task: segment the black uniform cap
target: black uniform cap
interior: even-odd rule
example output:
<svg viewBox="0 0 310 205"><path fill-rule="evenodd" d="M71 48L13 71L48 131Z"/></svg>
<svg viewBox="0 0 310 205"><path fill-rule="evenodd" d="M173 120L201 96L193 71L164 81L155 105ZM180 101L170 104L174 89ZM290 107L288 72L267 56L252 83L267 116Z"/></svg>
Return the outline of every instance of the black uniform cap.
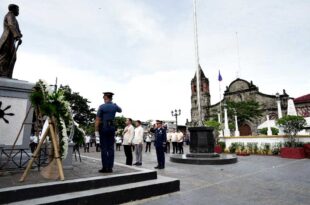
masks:
<svg viewBox="0 0 310 205"><path fill-rule="evenodd" d="M156 123L162 124L163 122L160 120L156 120Z"/></svg>
<svg viewBox="0 0 310 205"><path fill-rule="evenodd" d="M103 95L108 97L111 98L113 97L114 93L110 92L103 92Z"/></svg>

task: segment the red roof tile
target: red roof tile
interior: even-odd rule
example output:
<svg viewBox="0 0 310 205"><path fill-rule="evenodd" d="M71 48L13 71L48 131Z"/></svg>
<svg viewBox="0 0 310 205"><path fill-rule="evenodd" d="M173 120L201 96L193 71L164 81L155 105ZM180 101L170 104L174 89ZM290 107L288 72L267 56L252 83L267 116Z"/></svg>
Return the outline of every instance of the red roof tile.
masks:
<svg viewBox="0 0 310 205"><path fill-rule="evenodd" d="M294 103L303 103L310 102L310 94L308 94L303 96L302 96L294 99Z"/></svg>

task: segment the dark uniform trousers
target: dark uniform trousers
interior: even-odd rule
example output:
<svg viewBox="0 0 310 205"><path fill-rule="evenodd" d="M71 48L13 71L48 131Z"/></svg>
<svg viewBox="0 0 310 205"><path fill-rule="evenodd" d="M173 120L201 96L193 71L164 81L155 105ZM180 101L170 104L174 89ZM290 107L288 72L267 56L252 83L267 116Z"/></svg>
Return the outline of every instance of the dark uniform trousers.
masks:
<svg viewBox="0 0 310 205"><path fill-rule="evenodd" d="M126 165L132 165L133 158L132 153L132 145L124 145L124 150L126 158Z"/></svg>
<svg viewBox="0 0 310 205"><path fill-rule="evenodd" d="M113 127L102 127L100 131L100 146L101 150L102 166L103 168L112 169L114 164L114 150L115 132L115 128Z"/></svg>
<svg viewBox="0 0 310 205"><path fill-rule="evenodd" d="M165 155L164 150L165 152L165 147L161 146L157 146L155 147L156 149L157 160L158 162L158 166L164 168L165 166Z"/></svg>

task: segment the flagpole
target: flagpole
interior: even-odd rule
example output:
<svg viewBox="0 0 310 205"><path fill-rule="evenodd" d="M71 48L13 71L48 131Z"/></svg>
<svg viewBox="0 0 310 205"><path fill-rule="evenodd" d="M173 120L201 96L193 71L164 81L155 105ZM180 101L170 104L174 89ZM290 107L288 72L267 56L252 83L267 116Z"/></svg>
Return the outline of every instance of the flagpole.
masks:
<svg viewBox="0 0 310 205"><path fill-rule="evenodd" d="M203 126L201 108L201 104L200 93L201 89L200 80L200 72L199 61L198 42L198 38L197 23L196 4L196 0L193 0L193 16L194 30L194 34L195 52L195 60L196 58L195 65L197 70L196 73L196 85L197 97L198 115L198 126Z"/></svg>

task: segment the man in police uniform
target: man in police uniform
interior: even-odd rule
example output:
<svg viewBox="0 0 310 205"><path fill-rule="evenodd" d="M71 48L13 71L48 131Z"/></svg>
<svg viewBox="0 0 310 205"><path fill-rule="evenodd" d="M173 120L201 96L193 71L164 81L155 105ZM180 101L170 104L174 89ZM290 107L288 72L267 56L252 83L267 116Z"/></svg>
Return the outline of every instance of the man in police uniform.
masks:
<svg viewBox="0 0 310 205"><path fill-rule="evenodd" d="M164 169L165 167L165 153L164 153L166 145L167 138L166 133L166 128L165 130L162 126L162 121L157 120L156 123L156 128L152 130L155 134L155 139L154 146L155 144L157 158L158 164L156 167L153 168L157 169Z"/></svg>
<svg viewBox="0 0 310 205"><path fill-rule="evenodd" d="M109 173L113 172L114 156L114 151L115 129L115 123L114 121L116 112L122 112L122 110L119 106L112 102L112 99L114 94L110 92L105 92L103 98L105 103L101 105L98 110L95 125L95 133L96 137L100 137L101 156L102 162L102 169L98 171L101 173Z"/></svg>

